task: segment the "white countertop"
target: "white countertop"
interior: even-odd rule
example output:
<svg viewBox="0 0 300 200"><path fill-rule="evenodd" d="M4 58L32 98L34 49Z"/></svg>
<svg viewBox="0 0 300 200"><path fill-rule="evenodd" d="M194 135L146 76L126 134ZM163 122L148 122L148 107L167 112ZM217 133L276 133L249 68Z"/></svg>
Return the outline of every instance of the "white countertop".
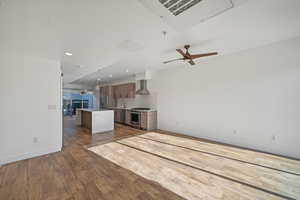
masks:
<svg viewBox="0 0 300 200"><path fill-rule="evenodd" d="M100 112L107 111L111 111L113 110L105 109L76 109L80 111L93 112Z"/></svg>
<svg viewBox="0 0 300 200"><path fill-rule="evenodd" d="M133 108L129 108L117 107L110 107L107 109L110 109L115 110L113 109L118 110L116 109L125 110L130 110ZM144 112L152 112L157 110L155 109L151 109L149 110L133 110L131 111Z"/></svg>

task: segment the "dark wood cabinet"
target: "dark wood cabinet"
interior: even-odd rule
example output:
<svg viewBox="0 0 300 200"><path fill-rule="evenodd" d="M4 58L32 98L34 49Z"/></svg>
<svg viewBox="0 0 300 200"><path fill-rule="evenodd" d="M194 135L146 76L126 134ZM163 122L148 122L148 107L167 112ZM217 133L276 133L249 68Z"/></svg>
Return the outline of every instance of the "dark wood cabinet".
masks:
<svg viewBox="0 0 300 200"><path fill-rule="evenodd" d="M128 84L127 87L127 92L128 98L135 98L136 90L136 84L134 83L130 83L132 84Z"/></svg>
<svg viewBox="0 0 300 200"><path fill-rule="evenodd" d="M125 124L130 125L131 123L131 111L127 110L126 109L125 118Z"/></svg>
<svg viewBox="0 0 300 200"><path fill-rule="evenodd" d="M117 85L113 86L113 91L114 89L113 95L115 99L126 98L135 98L135 87L136 89L135 83L129 83L125 84Z"/></svg>
<svg viewBox="0 0 300 200"><path fill-rule="evenodd" d="M156 130L157 128L157 111L153 110L154 111L140 112L140 123L139 127L142 129L147 130ZM129 125L133 125L131 123L131 112L130 110L126 110L125 113L125 124Z"/></svg>
<svg viewBox="0 0 300 200"><path fill-rule="evenodd" d="M121 110L116 109L115 111L114 109L114 121L117 122L121 122Z"/></svg>
<svg viewBox="0 0 300 200"><path fill-rule="evenodd" d="M118 95L117 97L118 93L118 86L113 86L113 95L114 99L118 99Z"/></svg>
<svg viewBox="0 0 300 200"><path fill-rule="evenodd" d="M157 111L149 111L145 112L141 112L140 125L142 129L149 130L156 130L157 128Z"/></svg>
<svg viewBox="0 0 300 200"><path fill-rule="evenodd" d="M114 104L113 87L111 86L104 86L100 87L100 105L103 107L110 107L114 105Z"/></svg>
<svg viewBox="0 0 300 200"><path fill-rule="evenodd" d="M147 119L148 121L148 115L147 117L148 113L146 112L141 112L140 118L141 116L140 121L140 125L142 129L147 129L147 123L148 125Z"/></svg>
<svg viewBox="0 0 300 200"><path fill-rule="evenodd" d="M114 111L114 121L120 123L126 123L126 110L124 109L118 108L113 109Z"/></svg>

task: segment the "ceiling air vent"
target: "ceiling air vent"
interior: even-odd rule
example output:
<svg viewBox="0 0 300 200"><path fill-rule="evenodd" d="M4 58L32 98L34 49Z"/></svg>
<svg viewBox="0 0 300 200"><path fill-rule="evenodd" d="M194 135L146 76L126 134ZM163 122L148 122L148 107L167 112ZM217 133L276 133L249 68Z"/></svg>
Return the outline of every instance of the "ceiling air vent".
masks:
<svg viewBox="0 0 300 200"><path fill-rule="evenodd" d="M201 2L203 0L157 0L175 16L179 15L180 14L197 4Z"/></svg>
<svg viewBox="0 0 300 200"><path fill-rule="evenodd" d="M164 22L174 29L180 32L185 30L188 28L204 22L213 18L218 17L227 11L243 4L249 0L138 0L143 6L151 12L156 15Z"/></svg>

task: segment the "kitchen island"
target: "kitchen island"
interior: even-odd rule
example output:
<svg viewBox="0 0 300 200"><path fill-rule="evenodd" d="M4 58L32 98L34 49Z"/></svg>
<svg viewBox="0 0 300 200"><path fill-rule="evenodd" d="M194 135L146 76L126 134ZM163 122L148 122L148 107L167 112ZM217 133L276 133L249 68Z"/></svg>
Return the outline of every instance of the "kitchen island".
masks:
<svg viewBox="0 0 300 200"><path fill-rule="evenodd" d="M114 129L114 114L113 110L109 110L103 109L104 110L94 109L77 109L76 117L77 125L80 125L90 130L92 134L104 132L111 131Z"/></svg>

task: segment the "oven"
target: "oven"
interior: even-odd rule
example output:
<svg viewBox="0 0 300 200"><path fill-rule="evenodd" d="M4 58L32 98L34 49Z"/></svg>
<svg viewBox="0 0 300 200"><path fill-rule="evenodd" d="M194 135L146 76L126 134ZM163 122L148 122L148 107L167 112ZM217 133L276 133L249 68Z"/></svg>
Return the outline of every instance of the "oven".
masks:
<svg viewBox="0 0 300 200"><path fill-rule="evenodd" d="M141 113L140 112L132 111L131 112L131 125L135 127L140 127L140 115Z"/></svg>

